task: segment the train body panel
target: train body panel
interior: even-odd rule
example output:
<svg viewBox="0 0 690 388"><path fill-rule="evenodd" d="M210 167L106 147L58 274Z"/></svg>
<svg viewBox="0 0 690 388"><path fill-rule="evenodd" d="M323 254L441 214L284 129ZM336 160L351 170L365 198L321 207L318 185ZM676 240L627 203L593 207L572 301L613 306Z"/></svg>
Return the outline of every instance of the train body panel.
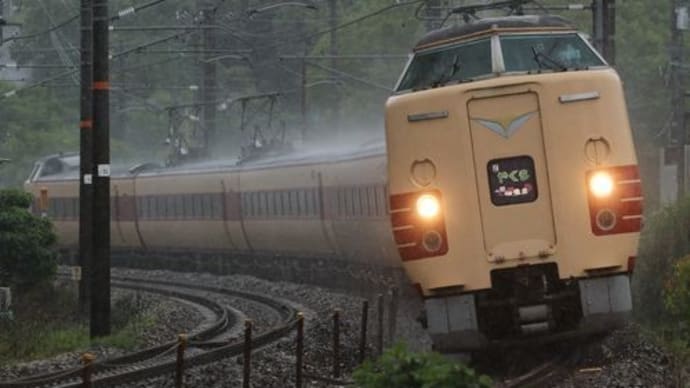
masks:
<svg viewBox="0 0 690 388"><path fill-rule="evenodd" d="M322 197L319 187L319 171L311 165L300 165L292 167L269 169L245 170L240 173L240 187L242 200L242 217L246 234L252 250L268 252L275 251L275 247L293 254L300 253L312 255L332 255L333 249L325 235L321 214L321 203Z"/></svg>
<svg viewBox="0 0 690 388"><path fill-rule="evenodd" d="M238 206L232 201L228 201L223 191L222 182L225 177L222 173L211 173L207 174L143 174L135 177L136 183L136 202L130 202L137 207L130 212L136 216L137 229L142 243L147 249L164 248L211 249L209 250L231 249L231 242L223 226L226 217L225 212L227 206Z"/></svg>
<svg viewBox="0 0 690 388"><path fill-rule="evenodd" d="M396 193L426 190L416 183L412 171L414 165L428 160L434 164L437 177L432 186L443 192L443 207L447 213L459 216L446 218L447 233L457 236L457 242L449 247L448 256L473 261L459 263L464 271L454 271L457 280L450 281L443 265L433 265L434 271L412 260L403 263L413 278L422 277L430 280L421 284L427 289L443 288L446 283L462 284L466 290L490 288L489 272L493 269L514 265L515 261L528 263L556 257L563 278L585 276L585 270L627 265L628 257L635 256L638 234L621 234L602 239L592 233L585 172L599 167L637 165L619 80L613 70L604 70L567 74L543 74L537 83L530 77L511 76L510 82L495 80L479 82L468 89L467 85L451 86L418 93L393 97L388 101L388 155L396 162L390 172L390 191ZM489 190L490 160L527 155L536 172L537 200L528 205L498 206L493 203ZM509 140L476 122L483 117L493 121L516 119L529 113L523 126L512 135ZM559 97L595 90L601 96L596 100L562 104ZM408 122L408 114L448 111L448 118L425 122ZM599 147L596 142L605 141L608 155L599 154L600 161L593 160L589 147ZM592 253L585 257L581 254L583 245L592 247ZM484 108L473 110L478 101L488 102ZM428 263L439 259L435 257L422 260ZM491 111L501 105L501 113ZM570 77L571 81L563 83L563 77ZM501 98L510 99L510 103L501 102ZM419 268L426 273L417 275Z"/></svg>
<svg viewBox="0 0 690 388"><path fill-rule="evenodd" d="M112 228L111 231L111 246L118 248L127 247L133 249L140 249L142 246L142 239L138 229L136 209L135 183L134 179L117 179L112 182L111 195L113 199L113 205L111 209Z"/></svg>
<svg viewBox="0 0 690 388"><path fill-rule="evenodd" d="M330 236L339 255L355 261L370 262L381 258L385 259L385 265L398 266L397 254L393 245L388 217L388 207L386 181L386 167L383 153L329 166L323 171L321 184L325 193L325 217L329 226Z"/></svg>

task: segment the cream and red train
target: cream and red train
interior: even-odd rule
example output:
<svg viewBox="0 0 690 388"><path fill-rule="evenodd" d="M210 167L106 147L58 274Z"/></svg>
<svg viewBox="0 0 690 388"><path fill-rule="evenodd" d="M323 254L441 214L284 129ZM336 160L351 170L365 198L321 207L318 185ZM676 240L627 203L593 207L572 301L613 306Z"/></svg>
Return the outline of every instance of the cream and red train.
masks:
<svg viewBox="0 0 690 388"><path fill-rule="evenodd" d="M430 33L419 42L386 108L386 153L382 145L309 155L296 154L240 165L194 165L165 169L132 169L112 177L112 242L114 249L147 252L216 252L229 261L257 257L302 258L339 279L344 268L402 266L424 297L426 321L437 349L450 352L479 348L491 343L541 335L558 336L616 326L632 308L629 278L634 263L642 215L641 185L619 76L575 29L556 16L494 18ZM38 196L43 187L49 192L49 212L66 247L77 243L77 157L55 156L39 162L26 187ZM284 265L284 260L272 260L269 265ZM276 267L274 273L287 271Z"/></svg>
<svg viewBox="0 0 690 388"><path fill-rule="evenodd" d="M518 338L529 334L597 330L615 325L632 309L630 282L642 219L642 194L636 158L620 77L570 24L556 16L518 16L483 20L430 33L418 43L392 97L387 102L386 123L392 229L405 270L424 293L429 330L438 348L451 351L479 347L494 339Z"/></svg>

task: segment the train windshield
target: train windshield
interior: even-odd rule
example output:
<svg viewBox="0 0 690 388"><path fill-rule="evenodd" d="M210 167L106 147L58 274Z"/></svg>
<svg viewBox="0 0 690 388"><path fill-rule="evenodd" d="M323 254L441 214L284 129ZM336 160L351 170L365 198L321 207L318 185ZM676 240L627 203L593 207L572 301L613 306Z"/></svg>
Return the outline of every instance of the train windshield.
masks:
<svg viewBox="0 0 690 388"><path fill-rule="evenodd" d="M548 69L555 70L578 69L585 69L592 67L606 65L594 51L578 34L571 34L510 35L505 35L500 37L503 58L506 72L521 72L536 71Z"/></svg>
<svg viewBox="0 0 690 388"><path fill-rule="evenodd" d="M489 37L450 46L446 46L416 53L409 64L398 86L397 91L413 91L442 86L449 83L470 81L489 75L507 72L530 72L576 70L606 65L602 59L578 33L543 33L541 34L504 34L493 37L494 41Z"/></svg>
<svg viewBox="0 0 690 388"><path fill-rule="evenodd" d="M492 73L491 50L490 38L486 38L450 47L445 47L416 54L401 81L397 90L416 90L433 87L440 86L451 81L465 80Z"/></svg>

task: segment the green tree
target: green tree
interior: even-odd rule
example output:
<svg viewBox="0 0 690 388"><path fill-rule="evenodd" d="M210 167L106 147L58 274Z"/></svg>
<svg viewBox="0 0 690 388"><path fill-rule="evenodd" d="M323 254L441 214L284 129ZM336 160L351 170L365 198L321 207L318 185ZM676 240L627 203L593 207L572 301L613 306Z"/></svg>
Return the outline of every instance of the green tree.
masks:
<svg viewBox="0 0 690 388"><path fill-rule="evenodd" d="M23 289L40 284L52 278L56 270L56 256L54 248L56 241L56 236L53 231L51 223L46 219L34 216L27 210L31 204L31 195L17 190L5 190L0 192L0 284Z"/></svg>
<svg viewBox="0 0 690 388"><path fill-rule="evenodd" d="M461 363L452 361L437 353L417 353L411 352L401 343L385 351L382 356L375 360L366 362L356 370L353 375L356 385L362 388L488 388L492 386L491 379L484 375L479 375L472 369Z"/></svg>

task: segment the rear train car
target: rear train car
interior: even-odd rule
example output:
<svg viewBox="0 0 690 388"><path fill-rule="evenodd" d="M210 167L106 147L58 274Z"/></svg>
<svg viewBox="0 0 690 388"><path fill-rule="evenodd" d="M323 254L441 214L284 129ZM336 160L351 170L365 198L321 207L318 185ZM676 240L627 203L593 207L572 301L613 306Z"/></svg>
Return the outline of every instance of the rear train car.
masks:
<svg viewBox="0 0 690 388"><path fill-rule="evenodd" d="M111 180L111 243L115 263L144 267L159 267L189 270L252 273L271 278L349 287L354 284L371 285L385 280L376 273L380 269L397 275L401 272L389 225L384 146L380 142L336 149L286 153L239 164L235 161L206 162L167 168L151 164L138 165L131 168L113 168ZM78 247L79 213L78 154L51 155L39 161L24 187L36 198L33 209L36 214L42 213L53 221L64 254L75 258Z"/></svg>
<svg viewBox="0 0 690 388"><path fill-rule="evenodd" d="M637 162L620 79L617 74L577 31L562 18L553 16L517 16L486 19L429 33L417 45L393 95L387 102L386 124L391 215L394 238L406 272L424 295L426 320L437 350L452 352L481 348L496 342L507 343L539 335L548 337L608 329L621 323L632 308L630 282L642 219L642 197Z"/></svg>

